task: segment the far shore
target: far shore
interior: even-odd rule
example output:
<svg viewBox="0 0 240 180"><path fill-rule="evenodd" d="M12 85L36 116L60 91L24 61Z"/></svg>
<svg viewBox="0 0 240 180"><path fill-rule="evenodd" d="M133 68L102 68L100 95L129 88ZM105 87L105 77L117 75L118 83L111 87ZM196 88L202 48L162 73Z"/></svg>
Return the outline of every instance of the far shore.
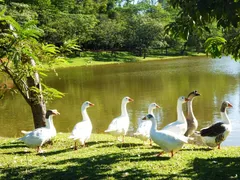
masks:
<svg viewBox="0 0 240 180"><path fill-rule="evenodd" d="M145 58L137 56L133 56L125 55L117 57L107 57L107 61L103 56L102 60L100 56L99 60L96 60L91 56L80 57L70 58L67 59L66 62L57 64L52 67L57 68L63 68L74 67L87 66L102 65L117 64L135 62L144 62L155 61L168 60L175 59L188 58L205 56L207 55L203 53L193 53L189 55L179 56L150 56Z"/></svg>

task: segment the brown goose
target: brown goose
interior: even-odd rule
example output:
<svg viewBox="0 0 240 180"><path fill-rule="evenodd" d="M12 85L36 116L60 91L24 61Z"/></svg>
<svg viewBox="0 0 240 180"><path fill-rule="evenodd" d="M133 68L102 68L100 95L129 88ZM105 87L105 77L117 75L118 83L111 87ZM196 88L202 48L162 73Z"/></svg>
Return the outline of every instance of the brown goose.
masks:
<svg viewBox="0 0 240 180"><path fill-rule="evenodd" d="M185 134L183 135L187 136L191 136L196 130L198 126L198 122L194 115L192 105L193 99L198 96L200 96L200 94L195 90L196 91L192 91L188 96L189 101L187 103L188 109L188 113L186 118L187 122L187 130Z"/></svg>
<svg viewBox="0 0 240 180"><path fill-rule="evenodd" d="M220 145L227 137L231 131L232 130L232 126L229 118L226 112L226 109L232 107L232 106L228 101L224 101L222 104L220 111L221 115L221 121L219 122L217 122L208 127L204 128L200 130L200 134L203 141L206 145L210 147L214 147L218 146L218 149L220 149Z"/></svg>

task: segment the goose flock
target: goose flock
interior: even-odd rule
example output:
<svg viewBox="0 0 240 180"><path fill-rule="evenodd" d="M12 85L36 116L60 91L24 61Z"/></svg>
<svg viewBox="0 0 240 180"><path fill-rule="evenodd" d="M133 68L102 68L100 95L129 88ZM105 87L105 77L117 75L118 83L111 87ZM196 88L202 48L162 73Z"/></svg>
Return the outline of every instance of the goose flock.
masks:
<svg viewBox="0 0 240 180"><path fill-rule="evenodd" d="M157 123L154 115L153 110L161 107L155 103L151 103L148 108L148 114L140 120L139 124L134 136L144 141L145 142L149 140L151 146L152 145L152 141L159 146L163 150L156 156L159 156L166 152L171 153L171 157L182 148L185 143L189 143L189 139L194 139L193 135L201 137L203 143L210 148L218 147L220 149L221 144L228 136L232 129L231 122L225 109L233 107L228 101L224 101L221 106L220 112L221 116L221 121L215 123L207 127L202 129L198 132L197 130L198 126L198 122L193 112L192 103L194 98L201 95L195 89L186 97L180 96L177 101L177 120L167 125L160 130L157 129ZM38 128L32 131L22 131L25 135L17 140L23 141L28 147L36 148L38 153L43 153L42 145L56 136L56 130L53 123L53 116L61 114L56 110L48 110L46 114L46 127ZM134 101L131 97L123 97L121 104L121 115L112 120L105 132L114 136L123 143L129 128L130 120L127 110L127 104ZM86 142L90 137L92 132L92 124L87 112L87 108L94 106L94 104L86 100L82 105L81 110L83 120L75 125L69 138L74 141L74 149L77 150L77 142L80 142L81 146L85 146ZM184 115L182 107L184 103L187 103L188 109L187 117Z"/></svg>

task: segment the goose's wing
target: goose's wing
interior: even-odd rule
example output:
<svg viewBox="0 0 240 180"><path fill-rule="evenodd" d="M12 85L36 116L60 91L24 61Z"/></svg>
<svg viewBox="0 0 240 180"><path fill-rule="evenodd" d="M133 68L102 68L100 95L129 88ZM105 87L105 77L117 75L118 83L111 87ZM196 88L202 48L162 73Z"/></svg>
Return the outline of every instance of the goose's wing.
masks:
<svg viewBox="0 0 240 180"><path fill-rule="evenodd" d="M44 128L40 128L36 129L30 132L21 138L18 139L22 141L26 144L30 146L34 146L42 144L51 138L50 131L48 129Z"/></svg>
<svg viewBox="0 0 240 180"><path fill-rule="evenodd" d="M183 144L188 142L188 138L183 136L184 135L178 135L172 132L165 130L160 130L162 131L157 131L152 137L152 133L151 136L153 141L161 147L164 151L168 152L174 150L174 151L180 149L183 145Z"/></svg>
<svg viewBox="0 0 240 180"><path fill-rule="evenodd" d="M188 143L188 139L190 138L183 135L179 134L169 131L165 130L161 130L160 132L164 134L165 137L169 139L169 141L175 142Z"/></svg>
<svg viewBox="0 0 240 180"><path fill-rule="evenodd" d="M213 137L218 135L224 133L225 130L226 132L226 128L223 122L218 122L208 127L201 129L200 132L201 136L208 136Z"/></svg>
<svg viewBox="0 0 240 180"><path fill-rule="evenodd" d="M91 133L91 125L90 123L86 121L82 121L82 122L77 123L74 127L70 136L68 137L72 139L77 139L81 137L89 134L90 131Z"/></svg>
<svg viewBox="0 0 240 180"><path fill-rule="evenodd" d="M141 121L138 127L138 129L137 129L135 134L144 134L149 133L149 132L151 128L152 122L150 121Z"/></svg>
<svg viewBox="0 0 240 180"><path fill-rule="evenodd" d="M109 125L107 130L104 131L107 132L115 131L119 128L118 127L121 123L120 122L122 118L121 116L120 116L116 118L112 120L112 121Z"/></svg>
<svg viewBox="0 0 240 180"><path fill-rule="evenodd" d="M184 125L183 123L180 123L176 121L174 122L173 122L167 125L163 128L162 129L162 130L166 130L177 133L181 133L181 131Z"/></svg>
<svg viewBox="0 0 240 180"><path fill-rule="evenodd" d="M49 130L43 127L44 128L38 128L26 134L25 137L28 138L33 137L31 138L35 137L33 138L45 137L49 132Z"/></svg>

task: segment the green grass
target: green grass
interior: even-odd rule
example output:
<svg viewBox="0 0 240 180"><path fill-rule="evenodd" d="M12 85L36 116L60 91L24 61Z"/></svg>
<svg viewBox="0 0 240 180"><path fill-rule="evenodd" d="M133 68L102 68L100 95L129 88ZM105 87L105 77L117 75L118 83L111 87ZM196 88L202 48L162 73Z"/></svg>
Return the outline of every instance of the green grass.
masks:
<svg viewBox="0 0 240 180"><path fill-rule="evenodd" d="M151 147L147 144L144 145L141 141L133 137L126 137L126 142L123 144L117 141L111 135L101 134L92 134L87 147L80 148L76 151L72 150L73 142L67 138L70 134L66 133L58 133L57 137L53 141L53 145L47 145L43 147L45 154L37 155L35 149L28 149L22 142L18 142L15 138L0 138L0 179L65 179L204 179L239 179L240 175L240 147L223 147L219 151L218 149L210 150L204 146L186 145L170 159L170 154L165 154L161 157L155 157L161 150L156 144Z"/></svg>
<svg viewBox="0 0 240 180"><path fill-rule="evenodd" d="M186 57L199 56L204 56L206 55L202 53L196 54L198 53L191 53L190 52L188 56L162 56L150 55L144 59L143 57L135 56L130 53L126 52L118 52L112 55L110 52L82 52L81 57L69 58L68 58L66 63L63 63L57 64L53 67L58 68L72 67L81 66L102 65L107 64L114 64L132 62L141 62L157 60L174 59Z"/></svg>

